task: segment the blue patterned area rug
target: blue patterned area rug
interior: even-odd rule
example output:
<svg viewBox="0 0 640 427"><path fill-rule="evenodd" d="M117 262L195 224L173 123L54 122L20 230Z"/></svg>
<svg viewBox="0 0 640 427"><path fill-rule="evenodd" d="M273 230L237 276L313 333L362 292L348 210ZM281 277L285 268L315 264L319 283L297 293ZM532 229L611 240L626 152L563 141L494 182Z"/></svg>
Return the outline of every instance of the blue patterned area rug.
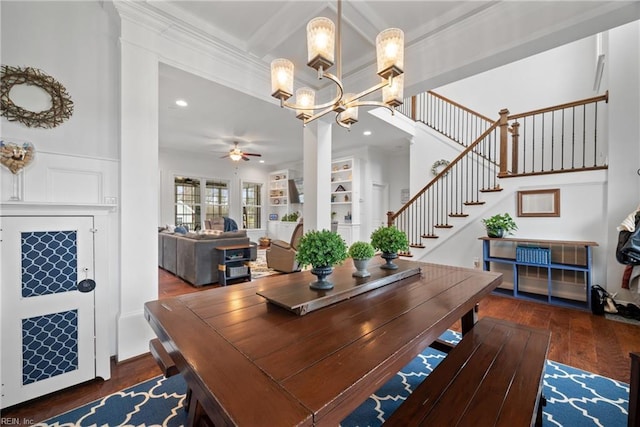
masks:
<svg viewBox="0 0 640 427"><path fill-rule="evenodd" d="M585 426L622 427L627 425L627 417L629 388L627 384L548 360L544 378L544 393L548 402L544 409L543 426L581 427ZM36 426L58 427L95 425L100 426L145 426L158 425L170 427L185 425L187 416L183 408L186 390L186 385L181 376L177 375L167 379L158 377L127 389L110 395L86 405L38 424ZM444 353L428 348L407 365L341 423L342 427L363 426L381 426L383 422L415 388L445 357ZM460 338L459 334L449 331L440 338L455 344Z"/></svg>

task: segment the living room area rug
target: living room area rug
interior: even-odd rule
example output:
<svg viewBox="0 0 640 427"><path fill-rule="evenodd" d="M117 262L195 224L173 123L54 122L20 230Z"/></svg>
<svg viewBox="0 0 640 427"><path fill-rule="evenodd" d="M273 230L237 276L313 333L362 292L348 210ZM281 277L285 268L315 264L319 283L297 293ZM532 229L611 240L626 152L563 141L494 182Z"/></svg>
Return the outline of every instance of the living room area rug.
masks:
<svg viewBox="0 0 640 427"><path fill-rule="evenodd" d="M260 247L257 251L257 255L256 260L250 263L251 273L251 279L254 280L260 278L278 274L283 274L267 266L266 257L266 249L260 249Z"/></svg>
<svg viewBox="0 0 640 427"><path fill-rule="evenodd" d="M609 427L626 426L629 394L629 386L624 383L548 360L545 369L543 392L548 402L543 409L543 426L604 426ZM187 415L183 408L187 386L180 374L167 378L160 376L108 396L35 425L51 427L84 426L92 425L103 426L142 426L159 425L171 427L184 426L187 420ZM341 427L370 426L381 426L384 421L447 355L428 347L341 422ZM455 345L460 339L460 333L448 331L440 338Z"/></svg>

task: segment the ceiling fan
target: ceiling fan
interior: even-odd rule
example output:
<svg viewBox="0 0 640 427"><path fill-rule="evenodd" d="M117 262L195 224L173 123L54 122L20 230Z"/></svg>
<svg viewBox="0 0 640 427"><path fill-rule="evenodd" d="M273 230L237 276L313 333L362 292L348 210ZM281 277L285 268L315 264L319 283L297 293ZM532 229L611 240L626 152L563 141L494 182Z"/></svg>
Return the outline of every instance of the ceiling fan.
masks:
<svg viewBox="0 0 640 427"><path fill-rule="evenodd" d="M261 157L261 154L253 153L246 153L241 150L238 146L238 142L234 142L234 148L229 151L229 154L225 155L220 158L231 158L232 161L240 161L241 159L246 161L251 160L246 156L252 156Z"/></svg>

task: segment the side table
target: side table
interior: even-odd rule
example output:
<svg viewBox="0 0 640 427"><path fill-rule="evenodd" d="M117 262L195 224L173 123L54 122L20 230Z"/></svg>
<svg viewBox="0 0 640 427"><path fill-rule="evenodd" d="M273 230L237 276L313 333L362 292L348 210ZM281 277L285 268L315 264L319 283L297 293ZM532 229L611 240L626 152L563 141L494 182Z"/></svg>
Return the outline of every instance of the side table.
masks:
<svg viewBox="0 0 640 427"><path fill-rule="evenodd" d="M249 262L251 259L251 245L247 244L238 244L240 245L220 246L216 248L219 252L218 259L218 281L221 286L226 286L230 280L235 280L244 279L244 281L251 281L251 272Z"/></svg>

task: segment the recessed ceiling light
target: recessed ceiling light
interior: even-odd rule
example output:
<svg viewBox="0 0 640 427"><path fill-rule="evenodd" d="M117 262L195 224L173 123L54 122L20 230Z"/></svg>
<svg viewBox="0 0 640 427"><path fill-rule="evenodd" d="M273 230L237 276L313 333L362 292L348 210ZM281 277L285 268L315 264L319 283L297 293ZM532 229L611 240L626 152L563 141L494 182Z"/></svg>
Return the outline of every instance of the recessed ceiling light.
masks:
<svg viewBox="0 0 640 427"><path fill-rule="evenodd" d="M259 163L265 163L265 161L263 160L259 160Z"/></svg>
<svg viewBox="0 0 640 427"><path fill-rule="evenodd" d="M179 99L175 101L176 105L177 105L181 107L187 107L188 105L188 104L185 100L181 99Z"/></svg>
<svg viewBox="0 0 640 427"><path fill-rule="evenodd" d="M363 133L364 136L369 136L373 133L369 130L365 130Z"/></svg>

